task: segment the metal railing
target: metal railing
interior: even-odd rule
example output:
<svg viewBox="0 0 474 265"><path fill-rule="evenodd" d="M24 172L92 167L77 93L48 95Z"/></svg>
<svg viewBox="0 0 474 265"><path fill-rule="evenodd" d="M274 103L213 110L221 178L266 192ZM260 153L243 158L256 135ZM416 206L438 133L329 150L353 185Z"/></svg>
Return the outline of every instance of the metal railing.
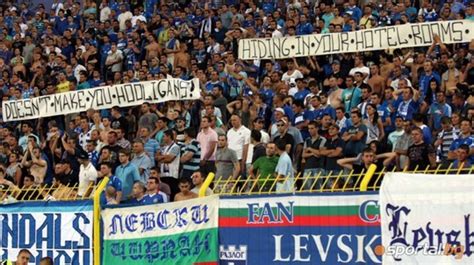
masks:
<svg viewBox="0 0 474 265"><path fill-rule="evenodd" d="M85 194L81 196L78 193L78 184L71 186L62 184L50 186L36 186L24 187L20 188L16 186L12 185L5 189L0 189L0 202L25 201L35 201L48 200L67 201L78 200L91 199L96 189L95 183L90 183L86 190L93 190L89 194Z"/></svg>
<svg viewBox="0 0 474 265"><path fill-rule="evenodd" d="M285 192L286 193L329 192L356 192L375 191L379 190L384 175L388 172L396 172L396 170L388 171L385 167L378 171L376 165L371 165L367 171L360 173L354 173L354 171L346 172L342 171L336 174L331 172L325 176L321 173L311 176L303 176L300 172L293 178L287 177L284 179L278 179L273 176L269 176L266 178L245 178L241 176L235 179L219 177L215 179L208 176L205 183L212 183L211 186L203 185L200 190L205 190L210 186L214 194L225 195L245 195L268 194L277 194L276 187L278 183L283 183L287 181L294 183L293 189ZM410 171L406 169L398 172L412 173L435 174L470 174L474 172L474 166L467 168L453 168L452 164L445 168L440 165L435 169L426 168L422 169L417 167Z"/></svg>

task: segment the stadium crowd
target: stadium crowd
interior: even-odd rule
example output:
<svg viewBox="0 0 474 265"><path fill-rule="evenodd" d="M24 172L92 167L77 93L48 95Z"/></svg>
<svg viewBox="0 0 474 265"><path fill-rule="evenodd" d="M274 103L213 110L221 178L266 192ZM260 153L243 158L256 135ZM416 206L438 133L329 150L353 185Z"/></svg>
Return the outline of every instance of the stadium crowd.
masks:
<svg viewBox="0 0 474 265"><path fill-rule="evenodd" d="M157 104L145 103L136 107L101 110L22 121L0 123L0 188L47 186L74 187L78 196L89 196L93 191L92 186L106 176L110 178L103 200L104 205L128 202L147 204L194 198L208 173L213 172L221 179L252 178L259 182L263 190L291 191L295 184L292 179L299 171L305 176L334 174L346 169L361 173L374 163L381 167L409 170L435 168L440 164L468 170L474 163L474 140L472 123L474 116L474 42L446 45L435 35L432 46L276 60L239 60L237 54L239 38L279 37L323 33L344 32L401 24L474 18L474 2L461 0L417 1L321 1L221 0L205 1L188 0L168 1L147 0L123 1L53 1L52 6L15 4L8 0L0 2L0 100L17 100L101 86L167 78L200 79L202 99L193 101L173 101ZM4 194L19 198L43 197L51 200L56 194ZM275 187L262 181L270 175L279 179ZM226 185L218 184L217 190L229 189ZM306 183L310 188L314 184L310 179Z"/></svg>

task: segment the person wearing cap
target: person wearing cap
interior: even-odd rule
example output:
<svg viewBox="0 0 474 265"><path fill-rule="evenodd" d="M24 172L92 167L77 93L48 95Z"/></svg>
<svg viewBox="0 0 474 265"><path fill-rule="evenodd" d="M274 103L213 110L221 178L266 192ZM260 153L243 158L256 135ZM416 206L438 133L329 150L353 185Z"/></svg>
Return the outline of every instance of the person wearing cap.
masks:
<svg viewBox="0 0 474 265"><path fill-rule="evenodd" d="M278 122L282 119L285 114L284 108L278 107L274 109L273 114L273 118L275 122L272 124L271 125L269 129L270 136L273 137L277 132L277 122Z"/></svg>
<svg viewBox="0 0 474 265"><path fill-rule="evenodd" d="M78 196L87 198L90 194L98 175L97 171L93 164L90 162L88 154L84 151L77 153L76 155L78 160L81 165L80 166L79 176Z"/></svg>

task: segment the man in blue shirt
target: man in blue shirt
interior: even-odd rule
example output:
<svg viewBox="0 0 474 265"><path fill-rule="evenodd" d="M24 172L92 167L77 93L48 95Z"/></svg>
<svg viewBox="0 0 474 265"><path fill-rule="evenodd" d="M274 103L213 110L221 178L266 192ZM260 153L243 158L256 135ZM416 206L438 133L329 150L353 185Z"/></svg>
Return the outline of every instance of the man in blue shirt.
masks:
<svg viewBox="0 0 474 265"><path fill-rule="evenodd" d="M313 33L313 28L312 24L307 21L307 19L306 15L302 14L300 17L300 21L298 25L296 27L296 34L299 35L308 35Z"/></svg>
<svg viewBox="0 0 474 265"><path fill-rule="evenodd" d="M294 95L294 99L297 100L303 101L310 92L306 87L306 84L303 78L299 78L294 81L296 81L297 91Z"/></svg>
<svg viewBox="0 0 474 265"><path fill-rule="evenodd" d="M420 105L418 101L419 97L419 93L418 92L415 94L412 88L409 87L402 89L400 89L394 93L398 94L402 93L393 104L394 106L398 106L397 109L397 115L407 120L411 120L414 113L418 111L419 105Z"/></svg>
<svg viewBox="0 0 474 265"><path fill-rule="evenodd" d="M452 168L455 169L465 169L469 170L472 166L473 164L469 159L469 146L465 144L463 144L459 146L459 147L456 151L457 155L457 159L453 161ZM463 173L464 172L460 173L463 174Z"/></svg>
<svg viewBox="0 0 474 265"><path fill-rule="evenodd" d="M445 116L450 117L451 117L452 113L452 109L450 105L446 103L446 98L444 92L440 91L439 91L437 92L436 93L436 102L435 102L430 106L429 113L431 121L430 120L431 125L434 130L439 131L441 130L441 118Z"/></svg>
<svg viewBox="0 0 474 265"><path fill-rule="evenodd" d="M292 192L294 189L294 171L291 158L286 151L286 143L283 139L279 139L276 141L277 153L280 155L275 171L278 182L276 185L276 193Z"/></svg>
<svg viewBox="0 0 474 265"><path fill-rule="evenodd" d="M109 178L109 182L107 183L107 187L111 186L115 189L116 193L115 201L120 202L122 197L122 182L119 178L112 174L112 168L113 168L112 164L108 163L102 163L100 167L100 172L101 178L97 180L98 184L103 178L107 177ZM101 205L105 205L107 204L107 200L104 192L101 197Z"/></svg>
<svg viewBox="0 0 474 265"><path fill-rule="evenodd" d="M145 195L146 189L145 185L141 182L137 182L133 184L132 193L132 197L128 202L127 200L127 204L136 205L144 205L145 199Z"/></svg>
<svg viewBox="0 0 474 265"><path fill-rule="evenodd" d="M437 84L441 84L441 78L439 74L437 72L433 71L433 62L428 60L426 62L425 60L423 67L424 71L421 75L419 79L419 81L420 97L422 101L426 101L430 103L433 101L430 99L425 99L430 89L430 83L432 79L436 80ZM437 92L433 90L431 94Z"/></svg>
<svg viewBox="0 0 474 265"><path fill-rule="evenodd" d="M469 146L469 156L468 160L472 163L474 163L474 138L471 133L472 124L471 120L467 119L463 119L461 122L460 127L460 133L458 139L454 140L452 144L448 153L448 160L452 160L456 159L456 151L461 145L465 145Z"/></svg>
<svg viewBox="0 0 474 265"><path fill-rule="evenodd" d="M356 1L354 0L349 0L349 5L345 12L351 14L352 18L357 22L355 23L359 23L360 20L362 16L362 12L360 8L356 5Z"/></svg>
<svg viewBox="0 0 474 265"><path fill-rule="evenodd" d="M147 205L152 204L164 203L164 196L159 192L159 180L155 177L150 177L147 182L147 183L146 187L147 191L143 199L143 204Z"/></svg>
<svg viewBox="0 0 474 265"><path fill-rule="evenodd" d="M140 181L140 175L138 170L136 166L130 163L130 151L126 149L121 149L119 152L119 159L120 165L116 169L116 176L122 181L123 187L123 195L120 201L124 201L128 199L132 193L132 188L134 183Z"/></svg>

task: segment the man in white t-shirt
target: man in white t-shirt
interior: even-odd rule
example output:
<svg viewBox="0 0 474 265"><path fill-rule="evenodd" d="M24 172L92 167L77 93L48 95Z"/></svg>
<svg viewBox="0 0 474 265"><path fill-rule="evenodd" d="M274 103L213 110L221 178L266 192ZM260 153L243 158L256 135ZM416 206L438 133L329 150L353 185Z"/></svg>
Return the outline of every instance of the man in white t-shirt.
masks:
<svg viewBox="0 0 474 265"><path fill-rule="evenodd" d="M125 4L123 4L120 6L120 10L121 12L117 19L119 21L119 25L120 31L122 31L126 30L126 26L125 22L132 19L133 15L130 11L127 10Z"/></svg>
<svg viewBox="0 0 474 265"><path fill-rule="evenodd" d="M250 142L251 131L246 127L241 124L241 119L237 114L233 114L230 119L232 126L227 133L228 144L228 148L234 150L241 165L241 173L247 172L245 170L245 163L247 159L249 146Z"/></svg>
<svg viewBox="0 0 474 265"><path fill-rule="evenodd" d="M302 73L297 69L292 59L288 60L287 61L287 65L288 71L284 73L282 77L282 81L288 83L293 80L293 81L297 79L302 78L304 77Z"/></svg>
<svg viewBox="0 0 474 265"><path fill-rule="evenodd" d="M101 4L100 5L100 22L104 22L109 19L109 15L111 14L111 10L109 6L108 5L108 1L103 0Z"/></svg>
<svg viewBox="0 0 474 265"><path fill-rule="evenodd" d="M368 79L369 74L370 76L370 69L366 66L364 65L363 56L361 55L356 55L354 59L354 63L355 67L350 70L349 75L354 76L356 72L360 72L363 74L364 78L364 83L367 83Z"/></svg>
<svg viewBox="0 0 474 265"><path fill-rule="evenodd" d="M77 158L80 164L79 179L78 196L87 198L92 190L94 186L92 184L97 180L98 174L97 170L90 161L87 153L82 151L77 154Z"/></svg>

